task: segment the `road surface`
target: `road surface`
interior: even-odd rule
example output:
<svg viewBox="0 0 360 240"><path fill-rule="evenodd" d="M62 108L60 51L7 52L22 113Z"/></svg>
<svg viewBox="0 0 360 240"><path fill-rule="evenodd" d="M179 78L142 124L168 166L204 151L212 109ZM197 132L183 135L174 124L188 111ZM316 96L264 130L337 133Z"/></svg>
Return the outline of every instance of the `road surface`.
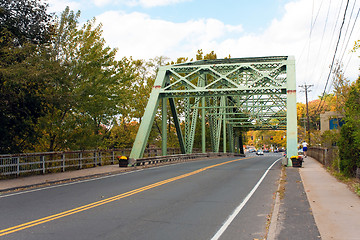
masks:
<svg viewBox="0 0 360 240"><path fill-rule="evenodd" d="M0 239L14 239L18 240L65 239L155 239L173 239L262 239L266 233L267 221L272 207L274 195L277 189L281 169L280 154L265 154L264 156L236 157L208 159L151 168L68 184L58 185L51 187L0 195Z"/></svg>

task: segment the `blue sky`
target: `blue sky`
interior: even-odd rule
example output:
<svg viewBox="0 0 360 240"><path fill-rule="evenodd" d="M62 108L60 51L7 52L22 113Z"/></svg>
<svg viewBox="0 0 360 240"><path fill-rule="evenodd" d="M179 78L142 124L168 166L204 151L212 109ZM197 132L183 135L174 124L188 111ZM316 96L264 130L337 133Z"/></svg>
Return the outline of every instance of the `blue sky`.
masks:
<svg viewBox="0 0 360 240"><path fill-rule="evenodd" d="M131 6L124 4L111 4L100 8L93 5L88 6L90 11L83 13L89 18L96 15L101 11L115 10L115 9L127 12L132 12L136 11L145 13L156 19L162 19L168 21L180 23L192 19L198 19L215 18L226 24L237 25L242 24L246 31L252 31L256 32L260 29L263 29L270 24L271 20L283 14L284 12L284 3L289 2L284 0L258 0L254 1L244 0L237 1L231 0L198 0L196 1L186 1L176 4L152 7L136 6Z"/></svg>
<svg viewBox="0 0 360 240"><path fill-rule="evenodd" d="M97 21L103 23L103 35L108 45L118 49L118 57L131 56L136 59L148 59L160 56L165 56L173 60L179 57L194 57L198 49L202 49L206 53L214 50L220 59L229 55L233 57L245 57L291 55L296 57L297 85L308 84L314 84L313 90L309 95L310 100L315 99L322 94L334 54L342 20L345 11L346 1L334 0L164 0L48 0L51 11L60 12L68 5L73 10L81 10L83 22L96 16ZM358 57L359 53L350 53L351 49L355 40L360 39L360 26L355 17L360 8L360 4L353 0L349 0L348 10L345 20L336 58L342 61L346 77L353 81L358 77L360 61ZM304 102L304 95L298 93L298 101ZM311 24L313 26L310 34Z"/></svg>

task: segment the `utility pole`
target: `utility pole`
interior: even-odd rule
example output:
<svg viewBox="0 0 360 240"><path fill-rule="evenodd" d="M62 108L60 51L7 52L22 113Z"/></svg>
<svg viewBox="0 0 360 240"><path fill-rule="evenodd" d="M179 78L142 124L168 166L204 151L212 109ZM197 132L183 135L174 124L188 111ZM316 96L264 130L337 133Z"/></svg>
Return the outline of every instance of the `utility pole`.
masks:
<svg viewBox="0 0 360 240"><path fill-rule="evenodd" d="M308 89L313 86L315 85L308 85L305 83L304 85L300 85L299 87L304 89L303 91L305 92L306 102L306 108L307 120L307 124L308 140L308 141L309 146L311 141L310 132L310 122L308 106L308 92L312 91Z"/></svg>

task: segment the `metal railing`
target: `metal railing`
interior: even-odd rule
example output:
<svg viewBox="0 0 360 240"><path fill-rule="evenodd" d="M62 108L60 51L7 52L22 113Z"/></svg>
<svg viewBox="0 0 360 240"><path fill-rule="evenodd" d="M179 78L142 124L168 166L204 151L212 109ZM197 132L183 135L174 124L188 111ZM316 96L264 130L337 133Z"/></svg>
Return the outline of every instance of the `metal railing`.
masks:
<svg viewBox="0 0 360 240"><path fill-rule="evenodd" d="M182 154L170 155L154 157L150 157L138 159L135 160L134 165L136 166L140 166L149 165L167 162L178 161L185 161L198 158L214 157L221 156L234 156L235 154L233 153L217 153L212 152L208 153L202 153ZM236 154L238 156L244 156L246 155L240 154Z"/></svg>
<svg viewBox="0 0 360 240"><path fill-rule="evenodd" d="M333 162L337 160L338 152L338 148L336 147L331 148L315 147L310 147L308 150L307 154L311 157L312 157L327 167L332 166L334 167ZM336 163L335 166L337 165Z"/></svg>
<svg viewBox="0 0 360 240"><path fill-rule="evenodd" d="M327 148L317 147L310 147L308 150L308 154L311 158L312 157L318 161L326 167L331 167L334 169L339 171L340 166L339 165L339 160L340 162L339 155L339 151L338 147ZM360 178L360 168L357 168L356 171L355 176L356 178Z"/></svg>
<svg viewBox="0 0 360 240"><path fill-rule="evenodd" d="M30 153L18 154L0 155L0 176L11 176L30 175L52 173L86 168L117 163L117 156L130 156L131 148L125 149L99 150L68 151L60 152L52 152ZM161 156L161 148L147 148L144 153L144 159L153 157L158 158ZM174 148L168 148L168 154L171 156L176 156L176 154L180 154L180 149ZM194 149L194 152L199 152L201 149Z"/></svg>

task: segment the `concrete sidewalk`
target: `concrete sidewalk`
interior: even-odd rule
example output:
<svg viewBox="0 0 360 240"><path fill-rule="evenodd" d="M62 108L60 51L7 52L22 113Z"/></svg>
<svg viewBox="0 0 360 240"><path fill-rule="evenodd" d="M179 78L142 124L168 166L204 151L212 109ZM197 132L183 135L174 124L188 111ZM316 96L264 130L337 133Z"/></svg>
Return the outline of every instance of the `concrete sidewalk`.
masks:
<svg viewBox="0 0 360 240"><path fill-rule="evenodd" d="M360 198L354 193L352 193L346 185L340 182L325 170L323 166L313 158L308 157L303 164L303 168L299 170L306 194L310 204L315 220L317 226L321 235L321 240L360 240Z"/></svg>
<svg viewBox="0 0 360 240"><path fill-rule="evenodd" d="M318 239L327 240L360 240L360 198L354 193L344 184L340 182L324 169L322 165L313 158L309 157L304 159L303 168L285 168L284 185L284 190L278 190L284 192L284 197L280 198L278 193L277 195L268 235L268 240L304 240L314 240Z"/></svg>

